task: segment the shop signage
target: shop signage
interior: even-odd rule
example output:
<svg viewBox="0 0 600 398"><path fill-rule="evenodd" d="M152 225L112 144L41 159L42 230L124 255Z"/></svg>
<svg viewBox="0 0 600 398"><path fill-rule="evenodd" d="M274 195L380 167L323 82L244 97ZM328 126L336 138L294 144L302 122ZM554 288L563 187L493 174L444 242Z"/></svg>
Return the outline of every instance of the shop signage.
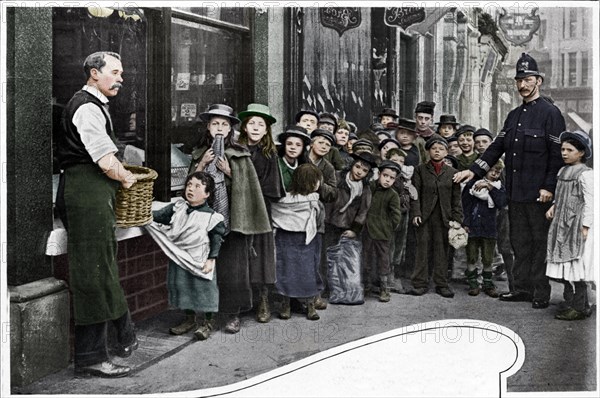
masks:
<svg viewBox="0 0 600 398"><path fill-rule="evenodd" d="M405 29L414 24L421 22L425 20L425 7L385 7L384 20L386 25L393 27L400 27Z"/></svg>
<svg viewBox="0 0 600 398"><path fill-rule="evenodd" d="M529 13L525 10L518 9L514 12L509 12L506 8L502 8L502 13L499 19L499 25L505 36L508 41L516 45L522 45L530 41L535 33L539 28L541 23L539 15L535 15L538 10L538 7L533 7Z"/></svg>
<svg viewBox="0 0 600 398"><path fill-rule="evenodd" d="M361 22L361 10L357 7L324 7L319 9L320 22L324 26L336 30L340 37L346 31L360 26Z"/></svg>

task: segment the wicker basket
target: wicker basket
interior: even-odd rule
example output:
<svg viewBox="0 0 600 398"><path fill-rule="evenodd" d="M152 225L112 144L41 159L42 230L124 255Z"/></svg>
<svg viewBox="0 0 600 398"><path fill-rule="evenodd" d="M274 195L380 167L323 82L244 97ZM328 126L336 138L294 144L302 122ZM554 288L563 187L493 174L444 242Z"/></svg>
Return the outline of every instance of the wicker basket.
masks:
<svg viewBox="0 0 600 398"><path fill-rule="evenodd" d="M124 165L126 169L136 175L137 182L127 189L120 187L116 195L116 219L118 227L125 228L149 224L153 218L152 213L153 187L154 181L158 176L157 172L147 167L128 165Z"/></svg>

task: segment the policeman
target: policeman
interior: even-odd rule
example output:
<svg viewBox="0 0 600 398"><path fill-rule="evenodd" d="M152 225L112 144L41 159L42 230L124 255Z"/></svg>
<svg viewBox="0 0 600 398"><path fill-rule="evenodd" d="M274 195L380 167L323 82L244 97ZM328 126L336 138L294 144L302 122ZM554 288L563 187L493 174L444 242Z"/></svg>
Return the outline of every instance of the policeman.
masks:
<svg viewBox="0 0 600 398"><path fill-rule="evenodd" d="M548 279L545 275L545 257L549 224L544 215L551 205L557 181L557 172L563 165L561 154L559 136L565 129L565 121L559 109L549 100L540 96L540 88L544 75L540 73L536 62L530 55L523 53L517 63L515 79L517 88L523 100L522 104L508 114L501 132L478 160L467 170L457 173L454 178L455 182L468 181L474 177L482 178L497 161L505 153L506 173L506 188L509 199L510 240L514 251L513 279L513 290L500 295L499 299L503 301L532 301L532 308L548 308L551 289Z"/></svg>

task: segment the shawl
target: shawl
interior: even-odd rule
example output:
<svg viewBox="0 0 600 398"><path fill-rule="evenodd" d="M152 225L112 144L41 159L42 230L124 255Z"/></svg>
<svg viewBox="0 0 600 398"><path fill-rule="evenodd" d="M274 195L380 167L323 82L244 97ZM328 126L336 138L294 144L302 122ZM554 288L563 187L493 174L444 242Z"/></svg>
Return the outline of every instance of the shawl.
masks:
<svg viewBox="0 0 600 398"><path fill-rule="evenodd" d="M353 181L351 178L351 174L349 171L346 175L345 181L350 189L350 196L348 202L338 211L343 214L350 205L355 198L362 195L363 187L363 181Z"/></svg>
<svg viewBox="0 0 600 398"><path fill-rule="evenodd" d="M279 201L272 204L272 209L273 227L293 232L306 232L306 237L305 244L309 244L316 235L318 227L317 219L320 211L319 202L319 196L316 192L308 195L294 195L288 194Z"/></svg>
<svg viewBox="0 0 600 398"><path fill-rule="evenodd" d="M204 274L201 270L208 258L210 251L210 245L209 232L225 219L217 212L197 211L188 212L188 205L185 200L181 199L174 203L173 213L170 224L161 224L154 221L145 227L147 231L168 257L179 266L192 274L209 280L213 280L214 270Z"/></svg>

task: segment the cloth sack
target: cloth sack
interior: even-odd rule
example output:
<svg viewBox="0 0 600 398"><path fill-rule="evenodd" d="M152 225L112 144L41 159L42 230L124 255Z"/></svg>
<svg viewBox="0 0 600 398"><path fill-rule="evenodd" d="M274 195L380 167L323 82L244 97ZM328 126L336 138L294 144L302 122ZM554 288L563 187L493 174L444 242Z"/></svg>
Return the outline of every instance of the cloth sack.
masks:
<svg viewBox="0 0 600 398"><path fill-rule="evenodd" d="M332 246L327 249L328 279L330 294L328 301L332 304L364 304L364 293L361 281L361 261L362 243L358 240L342 237L337 245Z"/></svg>
<svg viewBox="0 0 600 398"><path fill-rule="evenodd" d="M458 222L454 221L449 221L450 228L448 234L449 244L456 249L459 249L467 245L468 238L468 234L462 226Z"/></svg>

